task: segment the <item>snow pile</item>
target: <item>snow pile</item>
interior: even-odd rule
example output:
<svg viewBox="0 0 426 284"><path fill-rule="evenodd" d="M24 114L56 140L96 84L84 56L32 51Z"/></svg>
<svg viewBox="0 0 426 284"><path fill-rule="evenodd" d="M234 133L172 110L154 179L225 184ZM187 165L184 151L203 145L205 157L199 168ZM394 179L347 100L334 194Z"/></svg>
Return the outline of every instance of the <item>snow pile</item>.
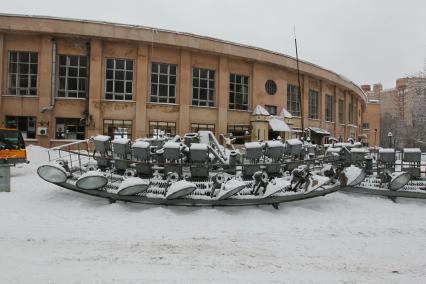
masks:
<svg viewBox="0 0 426 284"><path fill-rule="evenodd" d="M37 176L36 168L47 161L46 149L38 147L28 147L31 164L12 169L12 192L0 194L0 283L302 283L423 283L426 276L426 266L424 260L426 253L426 205L423 201L398 199L395 204L386 198L337 193L308 200L283 204L276 210L269 206L221 208L197 208L152 206L119 202L110 205L106 200L66 190L44 181Z"/></svg>
<svg viewBox="0 0 426 284"><path fill-rule="evenodd" d="M176 142L169 142L171 141L167 142L164 144L164 148L171 149L179 149L180 147L180 143Z"/></svg>
<svg viewBox="0 0 426 284"><path fill-rule="evenodd" d="M149 147L150 146L149 142L143 141L135 141L137 142L133 143L132 147L135 148L142 148L144 149Z"/></svg>
<svg viewBox="0 0 426 284"><path fill-rule="evenodd" d="M303 144L302 141L301 141L298 139L290 139L286 140L286 142L287 144L292 146L299 145Z"/></svg>
<svg viewBox="0 0 426 284"><path fill-rule="evenodd" d="M130 140L131 139L118 137L116 138L112 141L113 144L126 145L130 143Z"/></svg>
<svg viewBox="0 0 426 284"><path fill-rule="evenodd" d="M284 117L285 118L289 118L289 119L293 118L293 116L289 111L288 113L287 109L283 108L281 112L280 111L280 116Z"/></svg>
<svg viewBox="0 0 426 284"><path fill-rule="evenodd" d="M253 115L259 115L270 116L269 112L263 107L261 105L257 105L254 110L252 114Z"/></svg>
<svg viewBox="0 0 426 284"><path fill-rule="evenodd" d="M109 141L111 138L110 136L102 135L96 135L93 139L94 141L105 142Z"/></svg>

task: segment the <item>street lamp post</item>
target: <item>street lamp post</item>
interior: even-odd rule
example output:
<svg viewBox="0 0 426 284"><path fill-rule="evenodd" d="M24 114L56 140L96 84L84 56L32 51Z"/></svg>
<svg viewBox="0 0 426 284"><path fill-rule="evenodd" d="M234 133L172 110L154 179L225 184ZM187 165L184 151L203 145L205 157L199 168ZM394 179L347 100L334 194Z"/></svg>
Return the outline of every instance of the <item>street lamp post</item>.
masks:
<svg viewBox="0 0 426 284"><path fill-rule="evenodd" d="M388 136L389 140L389 147L392 148L392 138L393 136L392 132L389 132L387 136Z"/></svg>
<svg viewBox="0 0 426 284"><path fill-rule="evenodd" d="M376 140L377 142L376 136L377 138L377 128L375 128L374 131L374 147L378 146L377 145Z"/></svg>

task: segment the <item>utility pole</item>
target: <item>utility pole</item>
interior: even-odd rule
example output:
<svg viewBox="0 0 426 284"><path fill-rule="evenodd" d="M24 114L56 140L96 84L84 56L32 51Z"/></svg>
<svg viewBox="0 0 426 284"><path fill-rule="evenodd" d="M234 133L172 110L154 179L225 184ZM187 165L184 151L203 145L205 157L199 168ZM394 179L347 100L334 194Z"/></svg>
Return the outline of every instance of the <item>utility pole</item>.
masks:
<svg viewBox="0 0 426 284"><path fill-rule="evenodd" d="M302 93L301 89L300 74L299 64L298 53L297 42L296 35L296 31L294 26L294 38L296 54L297 71L298 81L298 88L299 98L301 117L301 122L302 134L304 139L306 138L304 126L304 115Z"/></svg>

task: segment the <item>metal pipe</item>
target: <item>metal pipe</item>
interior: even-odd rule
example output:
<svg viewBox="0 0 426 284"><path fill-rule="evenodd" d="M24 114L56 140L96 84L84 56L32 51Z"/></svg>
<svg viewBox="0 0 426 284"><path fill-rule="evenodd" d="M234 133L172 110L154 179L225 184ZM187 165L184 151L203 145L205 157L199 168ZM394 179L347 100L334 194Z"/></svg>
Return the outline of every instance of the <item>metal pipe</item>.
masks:
<svg viewBox="0 0 426 284"><path fill-rule="evenodd" d="M86 86L86 93L85 108L84 112L85 120L85 124L86 126L90 126L92 122L91 119L89 108L90 86L90 67L91 49L91 45L89 40L87 43L86 41L87 60L86 77L87 75Z"/></svg>
<svg viewBox="0 0 426 284"><path fill-rule="evenodd" d="M56 85L56 74L57 70L56 66L57 56L57 43L55 38L52 38L52 63L51 82L51 103L52 109L55 105L55 101Z"/></svg>
<svg viewBox="0 0 426 284"><path fill-rule="evenodd" d="M301 86L300 77L299 61L298 54L297 42L295 30L294 29L294 34L295 38L294 39L295 43L296 55L297 71L298 81L298 87L300 107L301 117L301 122L302 134L304 138L306 138L304 126L304 114L303 103Z"/></svg>

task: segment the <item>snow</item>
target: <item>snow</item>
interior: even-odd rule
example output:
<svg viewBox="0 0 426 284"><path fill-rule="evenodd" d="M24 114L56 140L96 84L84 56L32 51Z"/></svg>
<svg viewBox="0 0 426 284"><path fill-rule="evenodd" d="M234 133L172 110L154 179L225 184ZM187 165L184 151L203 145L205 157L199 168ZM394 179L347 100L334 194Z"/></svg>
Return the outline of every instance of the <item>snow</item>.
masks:
<svg viewBox="0 0 426 284"><path fill-rule="evenodd" d="M292 114L291 113L286 110L288 109L283 108L281 112L280 111L280 116L283 116L285 118L289 118L289 119L293 118Z"/></svg>
<svg viewBox="0 0 426 284"><path fill-rule="evenodd" d="M257 105L254 110L252 114L253 115L261 115L268 116L270 115L268 111L263 107L261 105Z"/></svg>
<svg viewBox="0 0 426 284"><path fill-rule="evenodd" d="M262 147L262 143L258 142L246 142L244 145L245 148L248 149L255 149L260 148Z"/></svg>
<svg viewBox="0 0 426 284"><path fill-rule="evenodd" d="M98 135L93 138L96 141L102 142L106 142L110 140L110 136L102 135Z"/></svg>
<svg viewBox="0 0 426 284"><path fill-rule="evenodd" d="M111 142L115 144L125 145L130 143L130 139L126 138L117 138L119 137L116 138Z"/></svg>
<svg viewBox="0 0 426 284"><path fill-rule="evenodd" d="M132 147L135 148L144 148L144 149L149 147L150 146L149 142L143 141L135 141L137 142L133 143Z"/></svg>
<svg viewBox="0 0 426 284"><path fill-rule="evenodd" d="M172 142L168 141L170 142L166 142L163 147L163 148L174 149L179 149L180 147L180 143L176 142Z"/></svg>
<svg viewBox="0 0 426 284"><path fill-rule="evenodd" d="M336 154L341 153L339 152L343 149L339 147L334 147L336 148L328 148L326 151L326 155L329 153L338 153Z"/></svg>
<svg viewBox="0 0 426 284"><path fill-rule="evenodd" d="M364 148L351 148L351 153L369 153L368 149Z"/></svg>
<svg viewBox="0 0 426 284"><path fill-rule="evenodd" d="M273 131L282 132L290 132L291 130L289 126L282 120L277 118L273 118L269 120L269 124L271 128Z"/></svg>
<svg viewBox="0 0 426 284"><path fill-rule="evenodd" d="M416 153L421 154L421 152L420 148L404 148L403 151L405 153Z"/></svg>
<svg viewBox="0 0 426 284"><path fill-rule="evenodd" d="M200 143L192 143L190 147L190 150L192 150L207 151L208 149L208 145Z"/></svg>
<svg viewBox="0 0 426 284"><path fill-rule="evenodd" d="M382 153L395 153L395 150L392 148L382 148L380 149L379 150L379 154Z"/></svg>
<svg viewBox="0 0 426 284"><path fill-rule="evenodd" d="M12 168L12 192L0 194L0 283L287 283L423 283L426 276L426 266L424 259L426 252L426 202L399 198L396 203L381 197L335 193L322 197L280 205L278 211L269 206L222 208L199 208L150 206L120 202L109 204L107 200L84 195L64 189L44 181L37 176L36 169L47 160L46 149L32 146L27 148L31 164Z"/></svg>
<svg viewBox="0 0 426 284"><path fill-rule="evenodd" d="M100 171L95 170L93 171L88 171L80 176L80 179L88 177L104 177L105 175Z"/></svg>
<svg viewBox="0 0 426 284"><path fill-rule="evenodd" d="M278 147L283 147L283 143L280 141L275 141L271 140L273 141L267 141L267 143L266 141L267 147L271 148Z"/></svg>
<svg viewBox="0 0 426 284"><path fill-rule="evenodd" d="M285 141L287 142L286 143L289 145L293 145L292 146L296 145L300 145L303 144L302 141L301 141L298 139L289 139Z"/></svg>

